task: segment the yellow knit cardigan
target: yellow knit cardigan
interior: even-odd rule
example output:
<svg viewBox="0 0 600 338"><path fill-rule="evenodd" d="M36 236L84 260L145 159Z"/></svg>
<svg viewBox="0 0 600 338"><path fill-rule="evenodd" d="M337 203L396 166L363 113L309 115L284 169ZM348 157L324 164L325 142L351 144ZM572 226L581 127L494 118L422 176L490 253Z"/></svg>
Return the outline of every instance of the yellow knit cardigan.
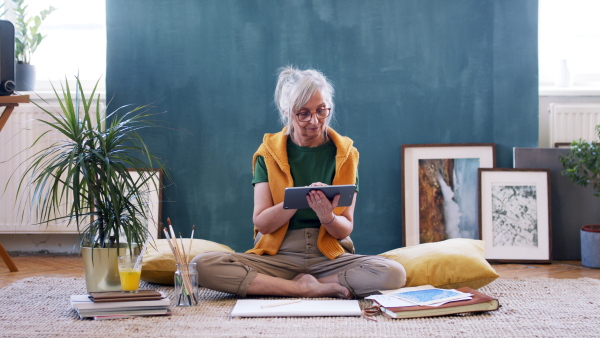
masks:
<svg viewBox="0 0 600 338"><path fill-rule="evenodd" d="M287 155L287 142L286 127L280 132L273 134L265 134L263 142L254 155L252 168L254 170L258 156L263 156L267 168L269 185L274 205L283 202L285 188L294 186ZM357 149L353 146L353 142L350 138L340 135L331 128L328 128L327 134L336 147L336 169L332 185L356 184L356 180L359 156ZM275 255L278 251L289 226L289 221L271 234L263 234L253 249L247 251L247 253ZM328 259L333 259L345 252L339 242L326 231L325 227L321 224L317 243L318 248ZM346 207L339 207L333 210L336 215L340 215ZM255 227L255 237L258 232Z"/></svg>

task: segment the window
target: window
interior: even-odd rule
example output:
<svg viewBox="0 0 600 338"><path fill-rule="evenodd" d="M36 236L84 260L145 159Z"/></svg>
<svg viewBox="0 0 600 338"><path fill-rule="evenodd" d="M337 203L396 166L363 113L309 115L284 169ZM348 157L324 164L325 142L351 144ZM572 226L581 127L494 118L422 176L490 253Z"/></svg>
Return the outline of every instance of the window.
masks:
<svg viewBox="0 0 600 338"><path fill-rule="evenodd" d="M539 0L539 74L540 86L564 86L587 87L600 87L600 26L598 19L598 13L600 13L600 1L596 0ZM561 74L568 75L561 78Z"/></svg>
<svg viewBox="0 0 600 338"><path fill-rule="evenodd" d="M50 81L56 88L66 77L71 83L74 79L74 75L79 75L85 89L91 90L96 81L100 78L99 91L105 92L106 52L106 31L105 0L27 0L29 16L36 15L42 10L52 6L56 8L46 19L40 27L40 31L45 38L32 56L31 64L36 66L36 92L51 91ZM10 8L13 3L9 0L5 0L5 8ZM5 16L10 20L12 13Z"/></svg>

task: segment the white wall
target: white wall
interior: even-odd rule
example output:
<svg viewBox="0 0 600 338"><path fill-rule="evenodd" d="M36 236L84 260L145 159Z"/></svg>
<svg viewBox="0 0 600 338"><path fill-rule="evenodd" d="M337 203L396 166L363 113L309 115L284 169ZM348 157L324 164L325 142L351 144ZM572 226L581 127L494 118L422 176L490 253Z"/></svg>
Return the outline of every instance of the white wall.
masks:
<svg viewBox="0 0 600 338"><path fill-rule="evenodd" d="M12 253L12 254L19 253L79 253L78 235L74 234L0 234L0 241L7 252Z"/></svg>

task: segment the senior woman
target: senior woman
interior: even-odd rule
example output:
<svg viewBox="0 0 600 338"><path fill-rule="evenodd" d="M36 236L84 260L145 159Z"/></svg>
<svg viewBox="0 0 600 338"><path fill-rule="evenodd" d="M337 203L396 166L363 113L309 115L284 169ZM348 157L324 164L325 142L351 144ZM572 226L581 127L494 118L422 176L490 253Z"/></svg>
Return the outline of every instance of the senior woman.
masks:
<svg viewBox="0 0 600 338"><path fill-rule="evenodd" d="M403 266L396 262L379 256L356 255L349 236L353 229L356 191L351 206L338 207L339 195L329 201L322 191L312 190L307 198L310 209L283 209L283 199L285 187L356 184L358 189L358 152L350 138L340 135L329 127L334 111L332 86L322 73L312 69L302 70L288 67L280 69L275 94L275 100L284 129L278 133L265 135L253 158L254 207L253 216L255 235L255 247L245 253L221 253L211 252L198 255L192 260L197 264L199 284L205 287L242 296L253 295L312 297L359 298L378 293L378 290L399 288L405 285L406 275Z"/></svg>

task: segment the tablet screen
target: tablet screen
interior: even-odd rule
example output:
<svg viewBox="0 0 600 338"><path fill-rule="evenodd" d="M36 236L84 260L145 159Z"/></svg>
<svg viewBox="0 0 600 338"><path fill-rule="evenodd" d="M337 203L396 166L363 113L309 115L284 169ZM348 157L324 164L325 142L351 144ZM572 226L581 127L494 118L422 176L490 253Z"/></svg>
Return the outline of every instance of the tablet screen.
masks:
<svg viewBox="0 0 600 338"><path fill-rule="evenodd" d="M305 209L310 208L306 198L310 191L315 190L321 190L330 201L337 195L340 195L338 206L347 206L351 205L356 187L356 185L334 185L330 186L318 186L294 187L286 188L284 198L284 209Z"/></svg>

